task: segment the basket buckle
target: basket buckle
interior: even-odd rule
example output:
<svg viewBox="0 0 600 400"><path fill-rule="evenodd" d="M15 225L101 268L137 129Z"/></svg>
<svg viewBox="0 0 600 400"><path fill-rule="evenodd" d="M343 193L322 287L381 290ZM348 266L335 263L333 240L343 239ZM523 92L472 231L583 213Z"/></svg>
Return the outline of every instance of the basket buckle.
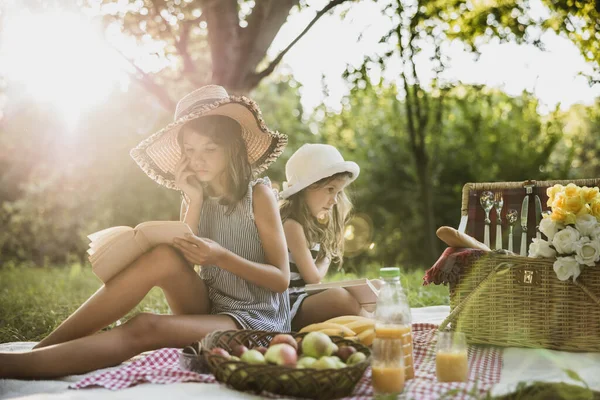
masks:
<svg viewBox="0 0 600 400"><path fill-rule="evenodd" d="M536 286L540 284L541 280L539 275L539 271L535 269L530 267L529 265L519 267L515 268L515 279L516 283L526 286Z"/></svg>

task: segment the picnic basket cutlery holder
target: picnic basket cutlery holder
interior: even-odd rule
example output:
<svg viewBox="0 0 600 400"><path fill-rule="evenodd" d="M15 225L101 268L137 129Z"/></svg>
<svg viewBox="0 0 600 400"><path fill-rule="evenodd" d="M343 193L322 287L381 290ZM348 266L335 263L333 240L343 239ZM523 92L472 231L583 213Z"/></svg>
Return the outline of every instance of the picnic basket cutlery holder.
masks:
<svg viewBox="0 0 600 400"><path fill-rule="evenodd" d="M515 347L541 348L570 351L600 352L600 265L584 268L577 280L559 281L553 268L554 259L517 256L499 252L490 252L478 259L474 258L462 265L457 266L458 280L449 283L451 313L440 326L440 330L448 328L466 333L468 343ZM469 234L481 240L483 236L483 220L474 206L481 191L502 191L506 199L514 195L515 191L525 194L524 185L530 183L535 185L534 193L539 195L545 207L547 198L546 188L555 184L565 185L571 182L579 186L599 186L600 178L568 181L544 181L477 183L468 183L463 187L461 227ZM535 229L528 229L528 243L535 235Z"/></svg>
<svg viewBox="0 0 600 400"><path fill-rule="evenodd" d="M359 343L337 336L331 336L332 341L339 346L350 345L367 356L365 361L344 368L319 370L311 368L300 369L275 365L254 365L239 361L229 360L221 356L210 354L210 350L216 347L220 347L228 351L237 345L243 344L249 348L266 346L278 332L273 332L253 330L216 331L206 336L201 342L201 346L204 351L204 356L209 368L217 380L242 391L252 391L258 393L265 391L281 395L317 399L332 399L351 395L354 388L363 375L370 362L370 352L369 348ZM292 332L288 333L296 338L302 338L308 333L298 333Z"/></svg>

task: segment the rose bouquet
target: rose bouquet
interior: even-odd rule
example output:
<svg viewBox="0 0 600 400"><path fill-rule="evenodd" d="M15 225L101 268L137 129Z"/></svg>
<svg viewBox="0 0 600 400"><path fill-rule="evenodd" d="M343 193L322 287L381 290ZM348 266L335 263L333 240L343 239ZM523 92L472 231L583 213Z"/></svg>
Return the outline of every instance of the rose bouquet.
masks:
<svg viewBox="0 0 600 400"><path fill-rule="evenodd" d="M534 238L529 250L529 257L537 257L556 258L553 267L558 279L564 281L572 277L574 282L581 273L582 268L594 267L600 259L600 197L599 188L579 187L571 183L566 186L556 185L547 189L548 199L547 205L551 208L551 213L546 214L540 223L539 230L546 236L547 240Z"/></svg>

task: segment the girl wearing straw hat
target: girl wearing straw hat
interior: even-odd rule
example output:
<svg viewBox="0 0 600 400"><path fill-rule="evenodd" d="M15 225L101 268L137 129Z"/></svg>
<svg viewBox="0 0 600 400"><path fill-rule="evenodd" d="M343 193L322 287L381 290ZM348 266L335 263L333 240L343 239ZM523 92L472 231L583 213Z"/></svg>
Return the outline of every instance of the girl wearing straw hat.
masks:
<svg viewBox="0 0 600 400"><path fill-rule="evenodd" d="M322 144L304 144L291 156L286 165L286 181L279 195L282 200L280 210L289 253L291 277L289 290L292 322L292 329L298 330L307 325L343 315L357 315L362 313L359 303L349 292L342 288L334 288L309 296L303 288L308 283L319 283L326 274L331 262L342 262L343 252L343 237L345 225L352 206L344 191L347 186L359 176L359 165L351 161L346 161L334 146Z"/></svg>
<svg viewBox="0 0 600 400"><path fill-rule="evenodd" d="M288 138L267 128L255 103L244 97L231 96L220 86L206 86L187 95L178 103L174 122L142 142L130 154L147 175L159 184L182 192L181 219L190 226L195 234L175 240L174 246L158 246L142 256L109 281L31 352L18 354L0 354L0 377L45 377L69 375L114 365L144 351L165 347L182 347L213 331L243 328L276 331L290 331L288 287L289 279L289 264L281 221L268 178L252 180L256 174L266 169L283 151ZM156 286L162 289L174 315L141 314L114 329L96 335L92 334L122 317L142 300L151 288ZM199 275L193 270L193 265L202 265Z"/></svg>

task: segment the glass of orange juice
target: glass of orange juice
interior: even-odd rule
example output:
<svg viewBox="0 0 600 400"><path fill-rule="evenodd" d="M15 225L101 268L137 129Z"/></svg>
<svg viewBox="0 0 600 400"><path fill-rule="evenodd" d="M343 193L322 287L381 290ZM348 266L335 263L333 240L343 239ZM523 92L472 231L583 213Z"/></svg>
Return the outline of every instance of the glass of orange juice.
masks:
<svg viewBox="0 0 600 400"><path fill-rule="evenodd" d="M466 338L463 332L438 332L438 340L436 348L436 374L439 382L466 382L468 377L468 358Z"/></svg>
<svg viewBox="0 0 600 400"><path fill-rule="evenodd" d="M378 338L376 337L372 344L372 357L371 361L372 373L372 384L374 392L379 399L383 394L387 399L387 395L397 395L403 392L405 384L405 374L403 348L403 343L401 339L389 338Z"/></svg>

